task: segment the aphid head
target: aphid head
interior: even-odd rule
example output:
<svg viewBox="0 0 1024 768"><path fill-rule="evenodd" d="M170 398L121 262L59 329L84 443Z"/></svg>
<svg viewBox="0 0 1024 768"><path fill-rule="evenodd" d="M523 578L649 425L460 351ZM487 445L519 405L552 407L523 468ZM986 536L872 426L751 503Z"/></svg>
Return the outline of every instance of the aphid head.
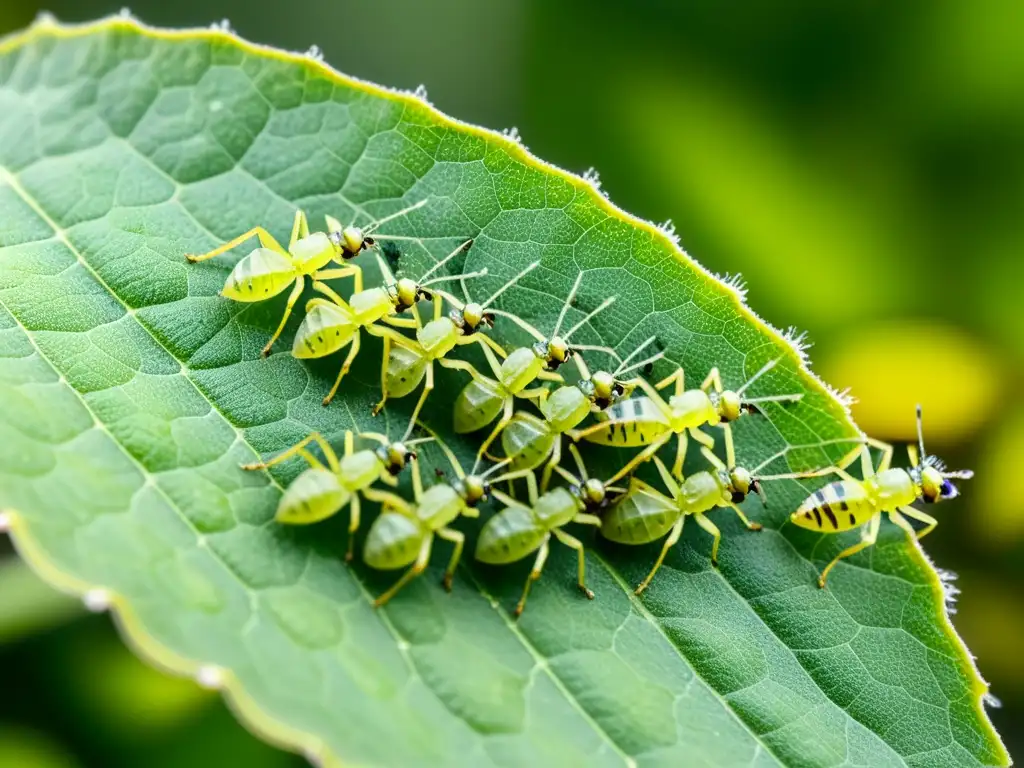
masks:
<svg viewBox="0 0 1024 768"><path fill-rule="evenodd" d="M574 353L569 344L565 339L559 336L553 336L550 340L537 342L534 347L535 353L544 360L546 369L554 371L571 358Z"/></svg>
<svg viewBox="0 0 1024 768"><path fill-rule="evenodd" d="M734 504L743 502L751 491L758 491L758 483L752 476L749 471L742 467L732 467L726 471L727 479L726 491L731 495L731 500Z"/></svg>
<svg viewBox="0 0 1024 768"><path fill-rule="evenodd" d="M746 409L739 394L730 390L721 393L718 398L717 408L720 419L724 422L731 422L736 420L744 413Z"/></svg>
<svg viewBox="0 0 1024 768"><path fill-rule="evenodd" d="M388 473L394 476L400 474L410 461L416 459L416 453L408 448L403 442L395 442L381 446L377 450L378 457Z"/></svg>
<svg viewBox="0 0 1024 768"><path fill-rule="evenodd" d="M397 311L403 311L412 307L420 300L428 300L432 298L432 294L423 288L414 280L407 278L400 278L396 284L394 290L393 297Z"/></svg>
<svg viewBox="0 0 1024 768"><path fill-rule="evenodd" d="M476 507L481 501L486 501L489 495L491 487L487 479L479 475L471 474L464 477L458 484L457 489L467 506L472 507Z"/></svg>
<svg viewBox="0 0 1024 768"><path fill-rule="evenodd" d="M928 456L924 448L921 405L917 405L917 416L918 443L916 450L911 450L911 456L914 466L910 472L919 489L920 496L927 504L956 498L959 494L958 488L952 483L950 479L969 479L974 476L971 470L946 471L940 460L933 456Z"/></svg>
<svg viewBox="0 0 1024 768"><path fill-rule="evenodd" d="M457 327L461 328L466 333L471 333L475 331L482 325L493 328L494 322L494 315L486 311L484 307L480 304L475 302L470 302L463 307L461 311L455 309L452 313L452 318Z"/></svg>
<svg viewBox="0 0 1024 768"><path fill-rule="evenodd" d="M347 258L353 258L363 249L374 245L373 239L366 236L361 228L354 226L349 226L342 229L340 236L340 244L343 250L343 255Z"/></svg>

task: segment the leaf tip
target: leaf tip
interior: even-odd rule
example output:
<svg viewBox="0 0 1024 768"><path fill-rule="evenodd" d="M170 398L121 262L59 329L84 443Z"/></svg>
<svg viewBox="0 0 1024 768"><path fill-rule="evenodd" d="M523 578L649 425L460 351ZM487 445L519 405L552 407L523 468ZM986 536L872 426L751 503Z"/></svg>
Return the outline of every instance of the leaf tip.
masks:
<svg viewBox="0 0 1024 768"><path fill-rule="evenodd" d="M112 601L112 595L108 590L101 588L94 588L86 591L82 597L82 601L86 609L93 613L102 613L106 611L111 607Z"/></svg>

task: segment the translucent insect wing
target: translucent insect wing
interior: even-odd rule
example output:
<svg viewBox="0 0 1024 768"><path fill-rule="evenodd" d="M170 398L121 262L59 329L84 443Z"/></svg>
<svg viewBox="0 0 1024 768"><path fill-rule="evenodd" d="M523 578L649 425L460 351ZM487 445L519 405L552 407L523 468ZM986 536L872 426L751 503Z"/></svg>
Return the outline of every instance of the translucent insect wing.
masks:
<svg viewBox="0 0 1024 768"><path fill-rule="evenodd" d="M535 355L532 349L524 347L520 347L511 352L501 365L501 383L510 393L518 393L534 382L543 369L544 361Z"/></svg>
<svg viewBox="0 0 1024 768"><path fill-rule="evenodd" d="M334 247L325 232L315 232L297 241L292 245L290 252L295 260L296 266L306 274L310 274L324 267L334 259L335 255Z"/></svg>

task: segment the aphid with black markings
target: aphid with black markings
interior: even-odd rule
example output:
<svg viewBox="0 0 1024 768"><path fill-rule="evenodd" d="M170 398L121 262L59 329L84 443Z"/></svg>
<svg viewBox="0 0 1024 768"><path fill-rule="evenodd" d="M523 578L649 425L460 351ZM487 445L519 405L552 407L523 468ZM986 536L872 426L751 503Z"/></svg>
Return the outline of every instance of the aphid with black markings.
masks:
<svg viewBox="0 0 1024 768"><path fill-rule="evenodd" d="M425 199L362 229L353 226L345 227L333 217L326 216L327 231L310 233L306 213L300 210L296 212L288 248L284 249L266 229L259 226L202 255L186 255L186 259L192 263L208 260L228 251L255 236L261 245L238 262L226 280L221 295L232 300L249 303L270 299L294 284L279 325L260 353L266 357L283 330L295 304L303 292L306 276L317 282L354 275L361 289L361 273L358 265L350 264L334 269L323 269L331 262L343 264L374 243L371 233L379 226L427 204Z"/></svg>
<svg viewBox="0 0 1024 768"><path fill-rule="evenodd" d="M776 365L777 359L767 363L736 391L724 389L717 367L712 369L698 389L686 390L682 368L653 386L641 378L636 384L646 395L620 401L598 417L597 423L569 434L575 440L585 440L602 445L621 447L647 446L634 457L624 470L628 472L654 455L676 435L677 439L676 457L672 470L673 475L681 477L688 435L707 448L713 448L714 440L699 428L721 425L731 440L730 423L751 410L757 404L765 402L797 401L802 394L744 397L744 393L752 384ZM658 391L675 384L674 394L666 401Z"/></svg>
<svg viewBox="0 0 1024 768"><path fill-rule="evenodd" d="M893 452L892 445L869 439L859 450L863 480L858 480L846 472L845 468L856 459L857 452L839 465L813 472L795 473L791 477L814 477L832 473L842 478L812 493L790 517L791 522L802 528L828 533L839 533L862 526L861 541L843 550L829 562L819 576L818 586L824 588L829 573L838 562L874 544L879 533L883 512L910 536L919 540L933 530L938 521L929 515L910 506L916 500L933 503L955 498L959 490L950 480L972 478L971 470L947 471L936 457L927 455L924 447L921 408L917 406L918 446L908 446L911 469L890 468ZM869 444L883 451L877 468L873 467ZM917 533L907 518L925 523L926 527Z"/></svg>

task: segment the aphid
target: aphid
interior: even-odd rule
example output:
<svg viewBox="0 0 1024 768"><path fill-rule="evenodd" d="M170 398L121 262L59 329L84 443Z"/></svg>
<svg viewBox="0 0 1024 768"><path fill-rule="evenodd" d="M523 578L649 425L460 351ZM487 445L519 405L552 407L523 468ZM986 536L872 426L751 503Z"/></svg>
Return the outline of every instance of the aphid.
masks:
<svg viewBox="0 0 1024 768"><path fill-rule="evenodd" d="M765 402L797 401L802 394L781 395L747 398L742 395L754 382L777 364L777 359L767 363L737 391L724 390L718 369L713 367L698 389L685 390L683 369L679 368L672 374L653 386L641 378L636 384L646 395L621 401L599 416L597 423L570 434L575 441L582 439L602 445L625 447L647 446L623 469L627 473L657 453L673 436L677 436L677 449L672 474L680 478L686 450L688 434L705 447L713 448L715 441L699 427L721 425L731 441L730 423L751 410L753 405ZM658 391L675 383L674 395L666 402Z"/></svg>
<svg viewBox="0 0 1024 768"><path fill-rule="evenodd" d="M310 465L285 490L279 502L275 518L281 524L312 524L332 516L350 503L349 538L345 561L352 560L355 534L360 524L360 494L379 480L389 485L397 485L396 477L416 455L410 448L433 438L424 438L408 441L408 432L401 440L392 442L384 435L373 432L361 432L358 437L378 442L378 447L355 451L355 436L351 430L345 432L344 454L340 461L331 446L320 433L314 432L292 447L267 461L241 465L244 470L261 470L277 465L295 455L301 456ZM310 453L307 447L314 442L320 446L327 463L326 467Z"/></svg>
<svg viewBox="0 0 1024 768"><path fill-rule="evenodd" d="M651 543L668 534L657 560L649 573L636 589L635 594L643 593L662 564L668 550L678 542L687 516L692 516L699 526L714 537L710 562L717 567L720 530L704 514L718 508L731 507L749 531L759 531L763 526L749 520L738 506L752 490L764 498L760 482L774 477L759 477L734 463L734 457L729 456L729 467L704 446L701 451L714 469L695 473L678 482L656 455L652 457L670 497L633 476L626 494L614 504L608 514L604 516L600 530L602 536L616 543L638 545ZM621 477L624 473L620 471L616 477Z"/></svg>
<svg viewBox="0 0 1024 768"><path fill-rule="evenodd" d="M624 381L617 378L635 369L644 367L663 356L663 352L630 365L628 363L656 339L652 335L612 372L599 371L590 376L580 355L574 358L586 375L574 385L566 385L539 397L538 406L544 418L522 411L516 412L501 434L502 446L506 457L510 458L512 469L534 469L547 460L540 482L541 493L546 491L552 471L561 462L562 448L561 436L575 429L591 411L605 409L637 387L637 378Z"/></svg>
<svg viewBox="0 0 1024 768"><path fill-rule="evenodd" d="M582 542L561 529L569 523L601 526L601 518L589 512L605 508L610 492L621 491L609 487L595 479L588 479L584 465L575 446L570 446L581 476L577 479L560 467L559 471L571 482L570 488L560 487L539 495L535 476L528 470L525 475L528 489L528 504L523 504L496 490L491 493L506 507L487 521L480 533L475 553L475 559L488 564L501 565L518 561L537 551L534 563L514 612L517 617L523 612L531 586L540 576L548 555L550 538L553 534L561 543L577 551L578 558L578 587L589 600L595 595L585 584L585 558Z"/></svg>
<svg viewBox="0 0 1024 768"><path fill-rule="evenodd" d="M447 360L446 356L457 346L475 343L486 344L502 358L507 357L504 349L482 332L484 327L493 327L494 315L486 309L505 291L538 266L540 262L534 262L506 283L484 303L469 302L465 304L446 292L435 291L434 319L417 330L416 340L391 332L384 336L384 364L382 370L382 399L373 409L374 415L381 410L389 397L400 398L414 391L426 376L426 383L411 417L414 423L434 385L434 361L445 367L465 370L473 367L470 363ZM442 316L442 297L454 307L447 317ZM461 275L459 279L485 274L486 270L480 272Z"/></svg>
<svg viewBox="0 0 1024 768"><path fill-rule="evenodd" d="M377 258L385 278L385 286L361 290L361 284L348 301L321 282L315 282L313 288L329 299L313 298L306 305L307 313L296 333L291 354L300 359L321 358L334 353L351 343L348 354L330 391L323 401L325 406L330 403L360 350L361 331L388 338L388 330L377 323L403 328L420 328L416 307L418 301L433 299L426 287L437 282L480 275L444 276L426 280L431 274L472 244L472 240L467 240L446 257L435 264L417 280L402 278L396 282L381 258ZM416 318L401 318L396 315L410 309Z"/></svg>
<svg viewBox="0 0 1024 768"><path fill-rule="evenodd" d="M425 199L362 229L353 226L343 227L334 217L326 216L327 232L310 232L306 215L301 209L296 214L287 251L264 227L256 227L234 239L202 255L186 255L186 260L193 263L211 259L230 250L255 236L261 245L239 261L227 278L220 295L236 301L251 303L272 298L294 284L282 318L276 330L260 353L266 357L283 330L295 304L303 291L306 276L317 282L354 275L357 282L356 292L361 290L361 271L357 265L350 264L337 269L323 270L332 261L339 264L356 256L361 250L374 244L373 238L368 236L379 226L427 204Z"/></svg>
<svg viewBox="0 0 1024 768"><path fill-rule="evenodd" d="M480 374L474 367L461 361L455 361L451 367L457 367L469 373L472 379L460 393L455 403L454 430L460 434L470 433L485 427L501 414L499 422L479 448L478 457L484 455L490 445L512 419L515 398L537 398L547 391L544 387L526 388L538 379L562 383L563 379L553 371L581 350L598 350L617 357L611 348L586 345L570 345L570 338L583 326L615 301L615 297L609 297L564 334L560 335L562 324L582 280L583 273L579 274L561 310L550 338L546 338L529 324L509 313L493 310L497 314L513 320L537 340L532 346L516 348L499 364L488 348L483 350L494 375L493 379Z"/></svg>
<svg viewBox="0 0 1024 768"><path fill-rule="evenodd" d="M477 466L467 475L450 449L435 436L435 440L450 462L457 476L454 482L436 484L424 491L418 465L414 463L412 476L414 499L412 503L392 493L376 489L367 489L363 495L382 504L382 512L371 526L364 545L363 558L367 565L378 570L392 570L412 565L400 579L374 602L375 608L385 604L408 582L422 573L428 564L435 535L453 543L454 548L442 581L443 586L450 591L454 572L460 560L465 538L461 532L447 526L460 516L474 518L479 516L477 505L487 500L491 491L491 483L520 476L514 472L491 480L490 476L505 465L498 464L477 475Z"/></svg>
<svg viewBox="0 0 1024 768"><path fill-rule="evenodd" d="M926 454L924 446L920 404L917 408L918 446L908 446L911 469L890 468L893 452L893 446L869 438L859 450L863 480L858 480L846 472L844 468L857 458L855 453L839 465L813 472L793 473L789 477L805 478L834 473L843 479L828 484L811 494L789 518L793 523L802 528L828 533L838 533L862 526L860 541L842 551L831 560L821 573L818 580L819 587L824 587L829 573L837 562L875 544L880 528L883 512L910 536L920 540L936 526L938 521L929 515L910 506L916 500L932 503L955 498L959 491L950 479L970 479L974 474L971 470L946 471L940 460ZM877 469L873 468L869 445L882 449L882 454ZM927 524L920 532L916 532L907 517Z"/></svg>

